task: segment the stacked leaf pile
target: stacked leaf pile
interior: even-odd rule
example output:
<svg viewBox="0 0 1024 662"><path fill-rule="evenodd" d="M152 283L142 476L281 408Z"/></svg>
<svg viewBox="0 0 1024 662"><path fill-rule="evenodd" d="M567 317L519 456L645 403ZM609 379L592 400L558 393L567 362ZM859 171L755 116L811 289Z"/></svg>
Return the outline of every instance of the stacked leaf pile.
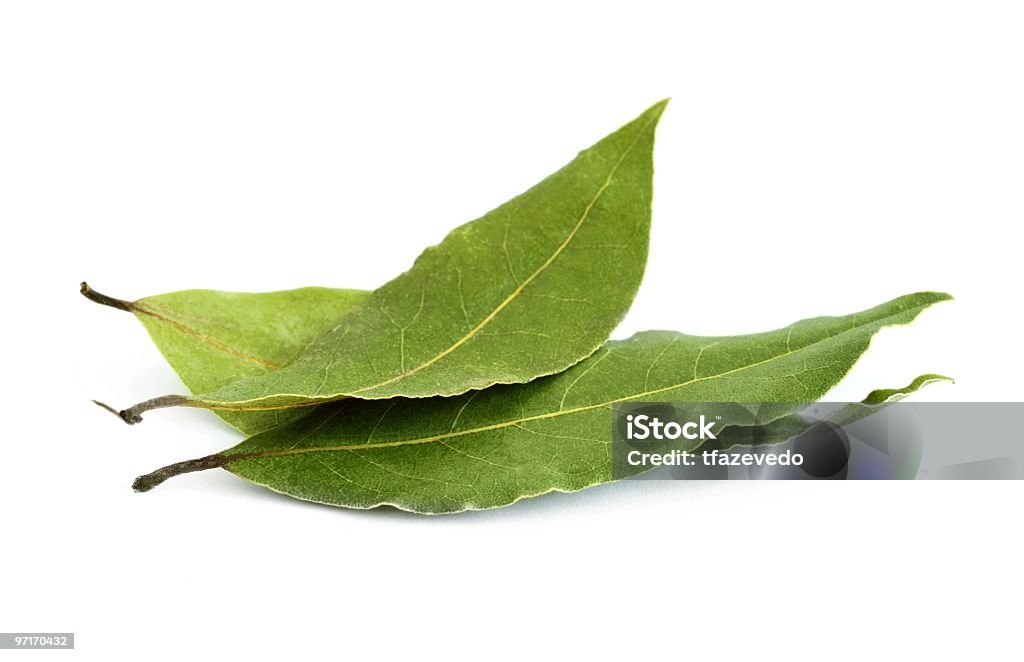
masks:
<svg viewBox="0 0 1024 662"><path fill-rule="evenodd" d="M166 467L136 479L135 488L143 492L180 473L220 467L258 484L303 500L366 509L386 504L425 514L498 507L551 491L573 491L611 480L610 408L625 401L756 402L796 403L818 400L849 371L881 327L910 323L924 308L950 297L939 293L915 293L849 316L811 318L768 333L731 337L699 337L664 331L641 332L621 342L607 340L630 306L644 273L650 228L655 128L667 102L661 102L583 152L555 174L480 218L453 230L440 244L426 249L409 270L373 292L313 287L258 295L192 289L128 302L102 295L82 283L82 293L94 301L134 313L193 395L160 396L115 413L132 425L148 410L177 405L209 409L249 437L228 450ZM885 395L886 400L905 395L934 378L928 375ZM780 404L778 418L793 414Z"/></svg>

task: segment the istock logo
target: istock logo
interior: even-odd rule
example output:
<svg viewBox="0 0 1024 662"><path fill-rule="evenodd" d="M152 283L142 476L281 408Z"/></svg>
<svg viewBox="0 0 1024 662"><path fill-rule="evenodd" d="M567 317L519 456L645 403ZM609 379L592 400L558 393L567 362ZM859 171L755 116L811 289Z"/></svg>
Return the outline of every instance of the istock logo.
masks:
<svg viewBox="0 0 1024 662"><path fill-rule="evenodd" d="M707 421L704 415L700 415L698 421L691 421L681 424L675 421L664 423L656 416L650 416L646 414L634 415L630 414L626 416L627 426L627 440L676 440L681 437L690 440L713 440L718 439L711 429L714 421Z"/></svg>

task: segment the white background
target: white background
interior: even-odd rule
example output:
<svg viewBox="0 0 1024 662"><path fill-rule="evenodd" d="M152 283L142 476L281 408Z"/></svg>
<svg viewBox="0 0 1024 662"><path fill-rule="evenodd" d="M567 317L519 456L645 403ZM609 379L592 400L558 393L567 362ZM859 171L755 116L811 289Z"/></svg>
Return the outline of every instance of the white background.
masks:
<svg viewBox="0 0 1024 662"><path fill-rule="evenodd" d="M644 285L617 338L650 327L713 335L761 331L813 315L849 313L922 288L950 291L958 300L926 312L910 327L885 331L831 399L849 399L932 370L958 378L920 393L920 400L1022 400L1019 309L1024 131L1024 9L1015 2L528 3L375 3L53 2L34 0L0 5L0 221L2 227L4 431L0 458L0 631L76 631L77 651L32 655L92 660L209 658L243 650L251 659L500 658L554 659L731 658L1020 658L1021 483L718 484L635 483L542 498L499 511L433 518L317 507L269 494L222 471L185 476L143 496L128 489L137 473L233 445L238 436L205 411L161 411L131 429L88 403L95 396L121 405L183 388L133 318L81 299L79 280L123 299L193 287L259 291L315 284L373 288L407 268L422 248L539 180L662 97L673 96L658 132L652 249Z"/></svg>

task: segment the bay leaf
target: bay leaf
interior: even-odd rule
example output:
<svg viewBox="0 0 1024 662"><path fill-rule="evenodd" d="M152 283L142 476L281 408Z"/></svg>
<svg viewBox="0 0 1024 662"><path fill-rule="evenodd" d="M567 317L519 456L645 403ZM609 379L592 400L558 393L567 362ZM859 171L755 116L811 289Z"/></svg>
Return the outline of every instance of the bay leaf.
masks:
<svg viewBox="0 0 1024 662"><path fill-rule="evenodd" d="M940 382L953 382L951 378L936 374L927 374L919 376L903 387L874 390L860 402L847 403L822 418L806 418L800 414L791 414L769 421L762 425L732 426L727 428L718 436L719 446L724 450L735 446L746 447L769 446L784 443L801 435L813 435L830 427L844 427L873 414L892 404L900 401L927 385Z"/></svg>
<svg viewBox="0 0 1024 662"><path fill-rule="evenodd" d="M115 299L92 290L86 283L82 283L81 291L89 300L133 313L146 329L155 345L191 392L198 393L217 389L244 378L265 375L290 363L313 340L337 324L340 319L365 299L369 292L363 290L311 287L264 293L244 293L197 289L180 291L129 301ZM304 413L296 410L246 411L214 410L217 415L242 432L252 434L296 418Z"/></svg>
<svg viewBox="0 0 1024 662"><path fill-rule="evenodd" d="M350 397L373 399L404 397L452 396L498 384L521 383L566 369L597 350L626 313L641 281L647 257L652 193L654 131L667 101L663 101L578 155L573 161L534 187L478 219L455 229L438 245L428 248L408 271L377 290L285 367L193 396L161 396L119 412L127 423L137 423L144 411L169 406L187 406L226 410L265 410L307 406Z"/></svg>
<svg viewBox="0 0 1024 662"><path fill-rule="evenodd" d="M307 417L256 435L221 453L172 465L136 479L134 488L145 492L173 475L220 466L250 481L303 500L352 508L372 508L386 504L417 513L446 513L499 507L552 491L573 491L611 480L611 408L617 403L632 401L747 402L778 403L777 417L791 414L794 403L816 401L839 381L867 348L873 335L884 326L907 324L929 305L951 298L946 294L925 292L901 297L866 311L841 317L815 317L772 332L732 337L699 337L664 331L643 332L623 341L609 342L593 356L562 373L521 385L505 385L448 398L408 399L369 402L351 399L319 407Z"/></svg>

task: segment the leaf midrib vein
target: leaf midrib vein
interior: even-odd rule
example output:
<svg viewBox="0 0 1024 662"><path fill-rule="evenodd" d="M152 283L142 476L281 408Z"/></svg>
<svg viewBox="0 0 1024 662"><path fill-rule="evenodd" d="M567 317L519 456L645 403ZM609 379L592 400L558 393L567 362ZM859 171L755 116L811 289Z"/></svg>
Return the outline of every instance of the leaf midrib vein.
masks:
<svg viewBox="0 0 1024 662"><path fill-rule="evenodd" d="M635 147L648 128L658 118L652 118L644 124L613 166L602 185L589 202L572 230L549 258L529 276L491 312L461 338L447 348L430 359L409 370L381 382L347 392L327 395L292 394L280 393L242 400L227 401L207 400L192 400L191 405L216 410L243 411L258 411L299 408L319 405L323 402L355 396L379 388L384 387L413 375L439 361L473 338L505 308L521 294L527 286L549 267L562 253L575 237L599 199L611 184L620 166ZM270 399L277 397L293 397L314 398L310 401L293 403L283 405L262 407L239 407L235 405Z"/></svg>
<svg viewBox="0 0 1024 662"><path fill-rule="evenodd" d="M933 302L902 309L891 314L862 324L856 324L849 329L822 338L794 350L790 350L753 363L712 375L690 379L686 381L599 403L565 410L561 410L515 419L480 427L415 439L369 444L351 444L240 453L239 461L262 458L320 452L351 451L390 448L429 443L501 429L539 420L544 420L604 408L608 408L617 403L648 397L708 380L723 378L744 370L749 370L774 361L783 359L811 348L819 344L853 332L872 324L879 324L879 329L884 327L886 321L912 310L922 310Z"/></svg>
<svg viewBox="0 0 1024 662"><path fill-rule="evenodd" d="M257 364L273 370L279 369L283 366L251 355L236 349L209 336L169 316L165 312L160 312L151 304L138 301L133 304L135 311L144 314L167 324L200 341L237 358Z"/></svg>
<svg viewBox="0 0 1024 662"><path fill-rule="evenodd" d="M447 348L433 357L411 369L382 382L351 391L348 395L354 396L367 391L386 386L415 374L439 361L473 338L486 326L490 323L560 256L574 239L585 222L599 199L611 185L617 172L627 156L631 153L654 119L649 119L641 128L613 166L602 184L588 203L573 228L551 256L523 281L496 307L475 326L459 339Z"/></svg>

